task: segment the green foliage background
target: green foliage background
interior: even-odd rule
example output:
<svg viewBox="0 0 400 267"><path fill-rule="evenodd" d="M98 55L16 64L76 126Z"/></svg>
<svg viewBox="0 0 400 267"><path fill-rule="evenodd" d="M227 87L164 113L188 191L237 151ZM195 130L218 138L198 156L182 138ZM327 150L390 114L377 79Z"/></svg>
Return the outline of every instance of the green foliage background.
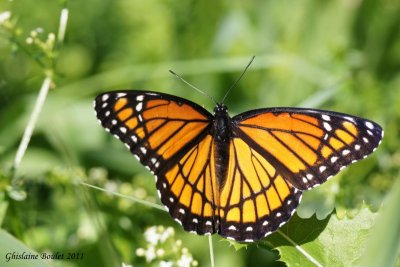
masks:
<svg viewBox="0 0 400 267"><path fill-rule="evenodd" d="M80 185L81 181L149 201L159 202L152 177L119 142L111 137L97 124L92 106L93 98L102 91L130 88L161 91L190 99L212 110L213 103L171 76L167 70L173 70L218 100L238 77L252 55L256 56L255 62L226 101L232 115L254 108L278 106L299 106L339 111L371 119L379 123L385 130L385 137L379 149L369 158L353 165L319 188L306 193L297 215L309 219L315 212L318 219L325 219L335 209L338 214L356 212L365 204L377 211L399 175L400 159L399 143L400 105L400 2L387 0L341 0L329 1L311 0L251 1L88 0L68 2L69 19L66 37L54 68L56 72L55 87L49 93L30 144L21 165L16 171L18 185L11 187L12 174L10 168L44 76L42 68L2 33L0 37L0 213L1 227L32 249L38 251L73 251L85 253L85 260L57 262L63 266L107 266L122 261L138 266L146 263L135 255L136 248L145 246L143 230L156 224L174 227L180 239L202 266L210 265L207 239L185 233L166 213ZM39 27L47 33L57 31L61 1L41 1L16 0L0 2L0 12L10 9L22 33L20 37L24 46L30 31ZM236 251L216 235L214 239L216 266L284 266L283 262L274 262L278 257L276 252L255 245Z"/></svg>

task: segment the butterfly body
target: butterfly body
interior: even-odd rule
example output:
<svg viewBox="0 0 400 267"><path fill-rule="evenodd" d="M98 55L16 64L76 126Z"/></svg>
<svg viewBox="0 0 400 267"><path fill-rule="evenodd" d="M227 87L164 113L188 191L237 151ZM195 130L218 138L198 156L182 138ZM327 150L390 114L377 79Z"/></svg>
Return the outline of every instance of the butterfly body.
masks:
<svg viewBox="0 0 400 267"><path fill-rule="evenodd" d="M216 233L229 239L244 242L256 241L272 233L290 219L300 201L302 192L323 183L328 179L350 164L364 158L375 150L383 136L383 129L374 122L346 114L323 110L295 108L267 108L248 111L230 118L225 104L217 104L213 115L194 102L171 95L148 91L129 90L104 93L98 96L94 103L98 119L104 128L124 143L143 165L150 169L156 178L156 185L161 201L174 219L187 231L203 235Z"/></svg>
<svg viewBox="0 0 400 267"><path fill-rule="evenodd" d="M232 124L230 116L228 115L227 108L224 104L218 103L214 110L214 117L212 123L212 132L215 142L215 152L216 172L216 176L219 182L220 189L224 183L227 170L226 170L229 157L229 143L231 142L232 134Z"/></svg>

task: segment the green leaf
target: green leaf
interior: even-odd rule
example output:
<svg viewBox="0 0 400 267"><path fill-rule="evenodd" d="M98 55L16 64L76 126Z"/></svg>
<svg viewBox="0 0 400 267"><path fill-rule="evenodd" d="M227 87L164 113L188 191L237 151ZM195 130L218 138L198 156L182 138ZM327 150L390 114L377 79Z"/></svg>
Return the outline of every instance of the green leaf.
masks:
<svg viewBox="0 0 400 267"><path fill-rule="evenodd" d="M372 213L369 209L364 207L357 215L352 218L346 216L342 219L338 219L335 213L323 220L319 220L314 216L308 219L301 219L296 215L285 225L279 230L260 244L277 249L281 256L280 260L284 262L289 266L355 266L360 262L362 254L365 248L365 241L375 220L376 214Z"/></svg>
<svg viewBox="0 0 400 267"><path fill-rule="evenodd" d="M322 185L312 190L309 190L303 193L302 201L296 211L296 214L301 218L306 219L311 217L315 214L318 220L323 220L331 214L335 208L336 195L339 190L339 177L335 177L335 179L331 179Z"/></svg>
<svg viewBox="0 0 400 267"><path fill-rule="evenodd" d="M49 266L45 261L41 259L39 253L32 250L26 246L20 241L5 231L0 229L0 265L10 267L47 267ZM24 255L38 255L38 259L11 259L7 261L8 257L12 257L13 253L20 256L24 253Z"/></svg>
<svg viewBox="0 0 400 267"><path fill-rule="evenodd" d="M0 192L0 227L2 224L4 219L8 208L9 203L6 199L5 201L5 194L2 192Z"/></svg>
<svg viewBox="0 0 400 267"><path fill-rule="evenodd" d="M246 249L249 245L249 243L240 243L233 240L223 238L219 241L227 243L230 247L231 246L237 251L242 250L240 249L244 248Z"/></svg>
<svg viewBox="0 0 400 267"><path fill-rule="evenodd" d="M382 209L382 212L377 219L376 223L367 242L366 248L360 266L366 267L381 266L395 266L397 260L398 265L400 262L399 258L400 254L400 215L398 206L400 202L400 180L399 178L395 184Z"/></svg>

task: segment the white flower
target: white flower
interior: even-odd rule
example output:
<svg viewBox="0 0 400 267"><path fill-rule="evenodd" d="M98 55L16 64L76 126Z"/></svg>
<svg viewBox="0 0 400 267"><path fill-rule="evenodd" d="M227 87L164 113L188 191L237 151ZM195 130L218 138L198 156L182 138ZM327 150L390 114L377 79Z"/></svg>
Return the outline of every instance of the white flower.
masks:
<svg viewBox="0 0 400 267"><path fill-rule="evenodd" d="M55 40L55 34L53 33L49 33L48 36L48 41L50 42L54 42Z"/></svg>
<svg viewBox="0 0 400 267"><path fill-rule="evenodd" d="M162 257L165 253L164 249L157 249L156 253L158 257Z"/></svg>
<svg viewBox="0 0 400 267"><path fill-rule="evenodd" d="M168 227L166 230L161 233L160 238L160 242L163 243L170 237L174 235L174 229L172 227Z"/></svg>
<svg viewBox="0 0 400 267"><path fill-rule="evenodd" d="M161 261L159 266L162 267L172 267L173 266L173 262L169 261Z"/></svg>
<svg viewBox="0 0 400 267"><path fill-rule="evenodd" d="M157 230L157 228L158 227L154 226L147 229L144 234L147 242L153 245L157 245L157 244L160 239L160 235Z"/></svg>
<svg viewBox="0 0 400 267"><path fill-rule="evenodd" d="M0 14L0 25L4 24L7 20L9 20L11 16L11 12L10 11L6 11L1 13Z"/></svg>
<svg viewBox="0 0 400 267"><path fill-rule="evenodd" d="M127 264L126 265L123 261L122 263L122 267L133 267L133 265Z"/></svg>
<svg viewBox="0 0 400 267"><path fill-rule="evenodd" d="M147 248L149 249L145 251L145 254L146 262L150 262L157 257L156 256L156 255L154 247L150 246L152 247Z"/></svg>
<svg viewBox="0 0 400 267"><path fill-rule="evenodd" d="M118 191L118 184L114 181L107 181L104 186L105 190L109 192L108 194L112 195L111 192L115 192Z"/></svg>
<svg viewBox="0 0 400 267"><path fill-rule="evenodd" d="M32 44L33 42L33 38L32 37L28 37L26 40L27 45L28 44Z"/></svg>
<svg viewBox="0 0 400 267"><path fill-rule="evenodd" d="M182 254L181 258L180 258L177 262L178 267L190 267L191 263L192 263L193 259L191 256L191 255Z"/></svg>
<svg viewBox="0 0 400 267"><path fill-rule="evenodd" d="M39 34L44 32L44 29L41 27L37 27L34 31L37 33L35 34Z"/></svg>
<svg viewBox="0 0 400 267"><path fill-rule="evenodd" d="M145 254L145 250L143 248L140 248L136 249L136 255L140 257L144 256Z"/></svg>

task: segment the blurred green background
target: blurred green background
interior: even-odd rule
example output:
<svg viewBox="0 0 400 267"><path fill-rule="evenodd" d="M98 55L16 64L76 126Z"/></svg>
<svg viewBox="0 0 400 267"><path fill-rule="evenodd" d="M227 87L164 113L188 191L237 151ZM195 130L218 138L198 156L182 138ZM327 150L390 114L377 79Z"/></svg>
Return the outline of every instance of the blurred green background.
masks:
<svg viewBox="0 0 400 267"><path fill-rule="evenodd" d="M353 165L321 187L306 193L298 214L307 218L316 212L319 218L325 218L335 207L337 211L357 210L364 202L374 210L378 209L399 173L400 163L399 139L400 105L400 2L388 0L340 0L332 1L310 0L253 1L92 0L67 2L69 18L65 42L57 51L55 86L49 93L28 149L16 173L18 189L10 189L12 176L10 169L44 77L42 68L21 48L32 49L25 42L31 30L42 28L46 37L49 32L57 32L59 16L64 1L40 1L16 0L0 2L0 13L9 9L20 30L20 46L16 46L5 31L0 32L0 214L3 228L36 251L84 252L84 261L63 261L54 263L63 266L107 266L122 261L140 267L147 262L135 252L138 247L146 248L145 229L153 225L174 226L176 239L181 239L200 266L210 266L207 238L187 234L164 212L81 185L81 181L159 204L152 175L134 159L124 146L104 131L97 123L92 106L93 97L104 91L129 88L160 91L191 99L211 110L213 103L172 76L167 70L172 69L193 84L219 100L238 77L252 56L256 56L253 65L225 101L232 115L256 108L278 106L298 106L338 111L375 120L385 129L385 137L379 149L369 158ZM219 237L214 236L216 266L266 266L278 258L276 253L252 245L237 252ZM275 261L274 266L285 266Z"/></svg>

